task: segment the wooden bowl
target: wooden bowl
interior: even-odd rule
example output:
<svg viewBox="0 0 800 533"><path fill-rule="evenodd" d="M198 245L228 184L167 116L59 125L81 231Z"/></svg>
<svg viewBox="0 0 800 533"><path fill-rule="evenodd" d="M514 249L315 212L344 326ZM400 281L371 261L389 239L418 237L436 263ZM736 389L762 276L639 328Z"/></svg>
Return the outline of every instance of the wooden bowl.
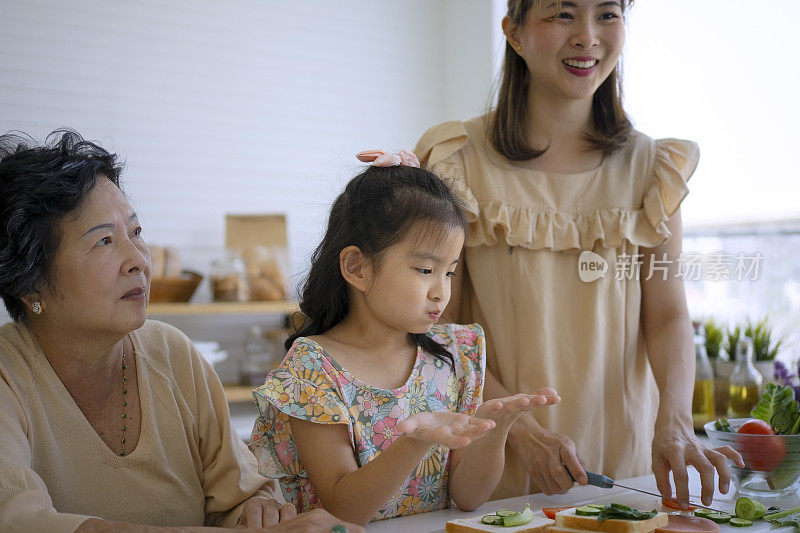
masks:
<svg viewBox="0 0 800 533"><path fill-rule="evenodd" d="M191 271L184 270L179 278L174 277L168 278L155 278L151 280L149 303L164 303L187 302L189 301L203 278L201 274Z"/></svg>

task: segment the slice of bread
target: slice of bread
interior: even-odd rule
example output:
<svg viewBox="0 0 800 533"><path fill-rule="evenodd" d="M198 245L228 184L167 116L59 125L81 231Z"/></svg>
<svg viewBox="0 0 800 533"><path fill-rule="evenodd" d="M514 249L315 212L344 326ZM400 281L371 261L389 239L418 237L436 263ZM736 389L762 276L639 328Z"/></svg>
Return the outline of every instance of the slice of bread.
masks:
<svg viewBox="0 0 800 533"><path fill-rule="evenodd" d="M599 521L596 516L585 516L577 515L575 508L562 511L556 514L555 525L562 528L596 531L607 533L648 533L660 527L666 526L668 522L668 515L664 513L658 513L655 517L645 520L636 520L608 519L603 521Z"/></svg>
<svg viewBox="0 0 800 533"><path fill-rule="evenodd" d="M547 533L586 533L587 530L568 528L554 525L547 528Z"/></svg>
<svg viewBox="0 0 800 533"><path fill-rule="evenodd" d="M467 518L453 520L446 523L446 529L447 533L478 533L491 532L514 533L545 533L549 527L553 525L554 521L543 515L541 511L536 511L532 520L527 524L520 526L508 527L483 524L480 519L488 513Z"/></svg>

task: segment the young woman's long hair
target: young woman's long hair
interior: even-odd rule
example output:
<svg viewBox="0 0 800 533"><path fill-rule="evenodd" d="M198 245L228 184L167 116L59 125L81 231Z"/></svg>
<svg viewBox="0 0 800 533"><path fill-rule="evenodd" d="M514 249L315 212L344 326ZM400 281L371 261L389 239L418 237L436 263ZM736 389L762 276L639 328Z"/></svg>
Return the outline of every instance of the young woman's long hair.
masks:
<svg viewBox="0 0 800 533"><path fill-rule="evenodd" d="M442 180L428 170L405 166L379 167L371 166L351 180L332 206L325 236L312 255L311 267L301 293L300 310L305 316L302 324L290 335L285 344L287 351L298 337L322 334L346 318L350 308L348 284L340 272L340 251L351 245L359 248L366 258L379 267L381 252L403 240L413 229L427 226L426 231L439 231L443 235L448 231L461 230L466 235L468 224L461 202ZM453 364L453 358L445 348L427 335L408 333L415 344L438 358Z"/></svg>
<svg viewBox="0 0 800 533"><path fill-rule="evenodd" d="M489 115L487 135L493 147L510 160L522 161L541 156L548 149L532 146L527 136L528 104L528 91L531 81L526 63L510 44L506 42L503 71L495 108ZM585 140L592 149L601 150L605 156L629 142L633 126L623 107L621 67L619 63L594 94L592 111L595 131L585 133ZM508 0L508 16L516 26L524 25L528 16L544 6L550 0ZM621 0L623 12L632 5L633 0Z"/></svg>

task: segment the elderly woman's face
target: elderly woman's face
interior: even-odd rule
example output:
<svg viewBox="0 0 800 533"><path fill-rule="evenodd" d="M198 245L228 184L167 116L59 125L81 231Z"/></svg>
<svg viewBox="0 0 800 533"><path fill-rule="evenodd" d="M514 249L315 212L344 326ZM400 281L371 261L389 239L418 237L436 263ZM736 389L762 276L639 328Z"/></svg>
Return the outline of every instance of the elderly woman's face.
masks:
<svg viewBox="0 0 800 533"><path fill-rule="evenodd" d="M66 216L60 225L61 239L54 263L51 283L40 291L44 310L43 319L54 319L78 329L102 330L124 334L141 326L146 318L146 307L149 290L151 263L149 250L143 238L137 217L121 190L108 179L101 176L81 207L75 214Z"/></svg>

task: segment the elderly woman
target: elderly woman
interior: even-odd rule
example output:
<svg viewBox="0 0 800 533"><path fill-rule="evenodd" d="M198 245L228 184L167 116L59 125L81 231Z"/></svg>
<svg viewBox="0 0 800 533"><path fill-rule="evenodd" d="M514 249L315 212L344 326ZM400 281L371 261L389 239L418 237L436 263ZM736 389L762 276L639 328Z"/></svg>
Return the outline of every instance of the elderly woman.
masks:
<svg viewBox="0 0 800 533"><path fill-rule="evenodd" d="M166 324L145 320L150 278L150 256L137 217L119 186L120 168L114 155L68 131L54 132L46 146L33 146L26 137L0 136L0 294L13 321L0 329L0 531L157 531L156 526L209 526L265 528L271 531L360 531L358 526L344 525L323 511L295 517L294 507L285 505L277 487L258 473L256 460L232 429L227 403L217 376L184 334Z"/></svg>

